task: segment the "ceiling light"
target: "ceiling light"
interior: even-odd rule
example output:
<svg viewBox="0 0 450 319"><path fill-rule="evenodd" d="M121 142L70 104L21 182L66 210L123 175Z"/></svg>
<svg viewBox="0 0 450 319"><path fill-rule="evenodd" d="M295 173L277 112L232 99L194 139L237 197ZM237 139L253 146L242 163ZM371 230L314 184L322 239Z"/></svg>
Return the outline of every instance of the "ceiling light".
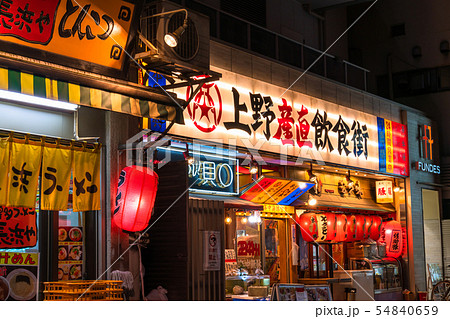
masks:
<svg viewBox="0 0 450 319"><path fill-rule="evenodd" d="M73 111L77 110L79 106L75 104L70 103L61 101L44 98L39 97L31 95L14 92L10 91L0 90L0 100L4 100L28 104L31 105L35 105L49 108L62 110Z"/></svg>
<svg viewBox="0 0 450 319"><path fill-rule="evenodd" d="M232 220L231 217L227 216L225 219L225 223L227 224L231 224Z"/></svg>
<svg viewBox="0 0 450 319"><path fill-rule="evenodd" d="M241 223L246 224L248 220L247 217L244 216L241 220Z"/></svg>

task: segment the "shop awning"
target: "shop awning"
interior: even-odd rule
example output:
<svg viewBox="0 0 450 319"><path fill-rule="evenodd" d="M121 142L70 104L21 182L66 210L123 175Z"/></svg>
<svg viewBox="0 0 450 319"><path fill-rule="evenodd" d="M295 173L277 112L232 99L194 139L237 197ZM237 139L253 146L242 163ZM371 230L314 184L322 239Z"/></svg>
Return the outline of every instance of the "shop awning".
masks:
<svg viewBox="0 0 450 319"><path fill-rule="evenodd" d="M341 197L340 195L326 194L323 193L319 196L313 196L317 201L316 207L327 207L339 209L339 208L361 210L367 210L386 213L395 212L395 208L390 204L386 204L376 203L373 199L369 198L363 198L359 199L353 196ZM308 196L304 196L293 203L292 205L297 206L303 206L308 199Z"/></svg>
<svg viewBox="0 0 450 319"><path fill-rule="evenodd" d="M251 210L255 210L262 211L264 207L262 206L264 205L259 205L246 200L241 199L237 197L229 196L220 196L214 195L200 194L190 193L190 198L193 199L212 200L219 201L223 201L224 203L224 207L229 208L233 208Z"/></svg>
<svg viewBox="0 0 450 319"><path fill-rule="evenodd" d="M110 84L111 91L104 90L53 79L30 73L23 72L5 68L0 68L0 89L56 100L73 103L74 104L129 114L136 116L172 121L180 124L184 123L182 109L177 106L171 106L145 99L132 97L128 95L114 92L114 87L119 85ZM137 89L130 87L130 92ZM127 86L121 85L121 89Z"/></svg>

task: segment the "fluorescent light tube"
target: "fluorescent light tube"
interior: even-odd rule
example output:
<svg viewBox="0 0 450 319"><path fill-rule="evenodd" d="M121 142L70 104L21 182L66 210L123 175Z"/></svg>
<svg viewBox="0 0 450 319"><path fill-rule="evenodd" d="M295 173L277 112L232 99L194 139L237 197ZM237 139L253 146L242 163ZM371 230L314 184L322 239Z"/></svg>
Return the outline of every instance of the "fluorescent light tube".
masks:
<svg viewBox="0 0 450 319"><path fill-rule="evenodd" d="M50 108L71 111L75 111L78 107L78 105L66 102L49 99L34 96L10 91L0 90L0 100L6 100L14 102L20 102L33 105L37 105Z"/></svg>

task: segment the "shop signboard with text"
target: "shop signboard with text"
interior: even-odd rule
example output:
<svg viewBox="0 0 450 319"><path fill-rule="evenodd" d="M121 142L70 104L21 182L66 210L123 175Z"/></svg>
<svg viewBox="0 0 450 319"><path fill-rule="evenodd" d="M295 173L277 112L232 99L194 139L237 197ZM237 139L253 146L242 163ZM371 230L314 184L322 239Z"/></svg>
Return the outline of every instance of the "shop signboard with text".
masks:
<svg viewBox="0 0 450 319"><path fill-rule="evenodd" d="M135 8L134 1L84 0L2 0L0 11L0 38L3 50L36 58L43 58L50 62L73 65L79 68L84 68L81 63L73 64L67 58L83 61L103 67L122 70L126 56L125 50L128 44ZM52 54L58 57L55 61ZM24 50L23 45L29 49Z"/></svg>
<svg viewBox="0 0 450 319"><path fill-rule="evenodd" d="M440 174L440 166L436 164L436 155L433 159L434 150L438 147L434 144L434 140L432 132L432 126L428 125L421 125L419 128L419 144L420 156L421 160L414 163L414 168L417 170L430 173L436 174Z"/></svg>
<svg viewBox="0 0 450 319"><path fill-rule="evenodd" d="M216 68L215 71L222 73L222 79L217 82L205 84L193 98L184 113L185 125L175 124L170 133L176 135L212 141L226 145L242 147L251 150L270 152L276 154L295 157L300 161L304 159L334 163L352 167L379 170L379 145L377 117L366 113L314 98L282 88L224 70ZM190 92L183 89L175 89L178 96L188 99ZM406 171L398 170L397 174L407 175Z"/></svg>

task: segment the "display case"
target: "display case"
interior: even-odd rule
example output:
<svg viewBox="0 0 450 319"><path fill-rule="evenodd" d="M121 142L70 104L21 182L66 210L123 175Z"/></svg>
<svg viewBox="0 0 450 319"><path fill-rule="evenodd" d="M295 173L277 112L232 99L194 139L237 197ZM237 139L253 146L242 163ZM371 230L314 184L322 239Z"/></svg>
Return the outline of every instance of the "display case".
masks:
<svg viewBox="0 0 450 319"><path fill-rule="evenodd" d="M402 291L402 281L401 266L398 260L394 258L382 258L378 259L360 258L350 258L350 265L352 270L358 270L369 269L373 270L374 292L375 300L387 300L391 301L396 300L403 300Z"/></svg>

